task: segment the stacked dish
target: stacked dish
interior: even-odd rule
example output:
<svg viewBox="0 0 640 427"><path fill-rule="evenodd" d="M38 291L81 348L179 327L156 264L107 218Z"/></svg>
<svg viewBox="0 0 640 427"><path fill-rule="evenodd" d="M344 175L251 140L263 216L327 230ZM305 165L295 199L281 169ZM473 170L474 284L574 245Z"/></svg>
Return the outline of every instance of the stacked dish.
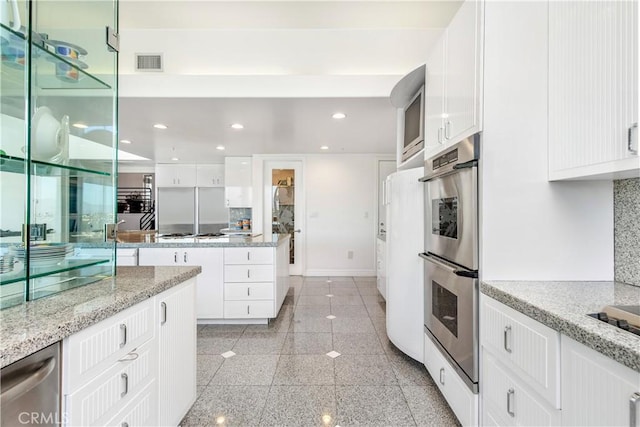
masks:
<svg viewBox="0 0 640 427"><path fill-rule="evenodd" d="M64 261L67 255L73 252L73 245L66 243L35 243L30 246L30 267L43 267L52 266ZM25 261L26 249L24 246L20 246L10 248L10 253L23 262Z"/></svg>

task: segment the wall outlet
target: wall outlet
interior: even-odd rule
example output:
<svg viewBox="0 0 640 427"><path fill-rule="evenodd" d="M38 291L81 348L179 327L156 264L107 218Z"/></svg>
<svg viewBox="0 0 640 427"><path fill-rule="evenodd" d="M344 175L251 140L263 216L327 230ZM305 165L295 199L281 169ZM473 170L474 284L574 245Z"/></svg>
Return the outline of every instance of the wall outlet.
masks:
<svg viewBox="0 0 640 427"><path fill-rule="evenodd" d="M349 259L353 259L354 253L352 250L349 250L347 253L347 258Z"/></svg>

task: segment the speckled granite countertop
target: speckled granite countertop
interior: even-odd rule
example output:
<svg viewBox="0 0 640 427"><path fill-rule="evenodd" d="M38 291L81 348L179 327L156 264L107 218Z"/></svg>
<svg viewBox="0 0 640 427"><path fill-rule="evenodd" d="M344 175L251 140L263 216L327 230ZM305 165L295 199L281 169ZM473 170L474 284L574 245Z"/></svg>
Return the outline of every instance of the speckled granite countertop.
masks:
<svg viewBox="0 0 640 427"><path fill-rule="evenodd" d="M113 315L129 307L154 296L201 273L201 266L193 267L118 267L116 276L105 280L59 293L54 295L0 311L0 367L3 367Z"/></svg>
<svg viewBox="0 0 640 427"><path fill-rule="evenodd" d="M251 236L231 235L222 237L199 238L195 237L173 238L165 238L152 234L137 234L128 236L121 232L116 243L118 248L165 248L186 247L193 248L202 247L206 248L213 247L276 247L291 236L288 234L280 234ZM100 243L83 243L75 244L76 247L96 248L107 247L113 243Z"/></svg>
<svg viewBox="0 0 640 427"><path fill-rule="evenodd" d="M640 287L633 286L618 282L543 282L489 281L481 283L481 292L514 309L636 371L640 372L640 337L588 316L587 314L601 311L606 305L640 305Z"/></svg>

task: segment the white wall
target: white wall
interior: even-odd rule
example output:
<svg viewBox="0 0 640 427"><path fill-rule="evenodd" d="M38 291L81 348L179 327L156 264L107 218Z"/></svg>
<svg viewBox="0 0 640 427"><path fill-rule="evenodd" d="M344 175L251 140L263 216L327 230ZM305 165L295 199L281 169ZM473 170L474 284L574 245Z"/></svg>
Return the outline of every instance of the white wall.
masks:
<svg viewBox="0 0 640 427"><path fill-rule="evenodd" d="M306 238L305 263L304 276L345 276L364 275L375 276L377 191L377 173L378 161L386 156L373 155L322 154L324 155L288 156L253 156L254 193L253 206L254 232L263 232L263 226L258 219L263 217L263 209L264 201L262 197L263 164L265 160L286 159L302 159L304 167L304 188L306 200L304 233ZM353 251L353 258L348 260L347 251Z"/></svg>
<svg viewBox="0 0 640 427"><path fill-rule="evenodd" d="M548 183L547 177L547 7L545 2L486 2L485 7L484 123L482 142L481 182L483 193L481 197L481 274L483 280L613 280L613 210L612 183L604 181Z"/></svg>

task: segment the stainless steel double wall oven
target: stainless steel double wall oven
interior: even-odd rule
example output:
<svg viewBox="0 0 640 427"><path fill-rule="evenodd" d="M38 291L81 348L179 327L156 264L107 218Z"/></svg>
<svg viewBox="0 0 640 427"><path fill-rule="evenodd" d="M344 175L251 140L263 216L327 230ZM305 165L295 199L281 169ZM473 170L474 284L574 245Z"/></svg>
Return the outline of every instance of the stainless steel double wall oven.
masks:
<svg viewBox="0 0 640 427"><path fill-rule="evenodd" d="M425 252L418 255L424 259L425 274L424 278L425 332L451 363L462 379L475 394L478 390L478 263L479 244L478 239L478 183L479 133L459 142L446 151L425 161L425 176L421 179L425 184Z"/></svg>

